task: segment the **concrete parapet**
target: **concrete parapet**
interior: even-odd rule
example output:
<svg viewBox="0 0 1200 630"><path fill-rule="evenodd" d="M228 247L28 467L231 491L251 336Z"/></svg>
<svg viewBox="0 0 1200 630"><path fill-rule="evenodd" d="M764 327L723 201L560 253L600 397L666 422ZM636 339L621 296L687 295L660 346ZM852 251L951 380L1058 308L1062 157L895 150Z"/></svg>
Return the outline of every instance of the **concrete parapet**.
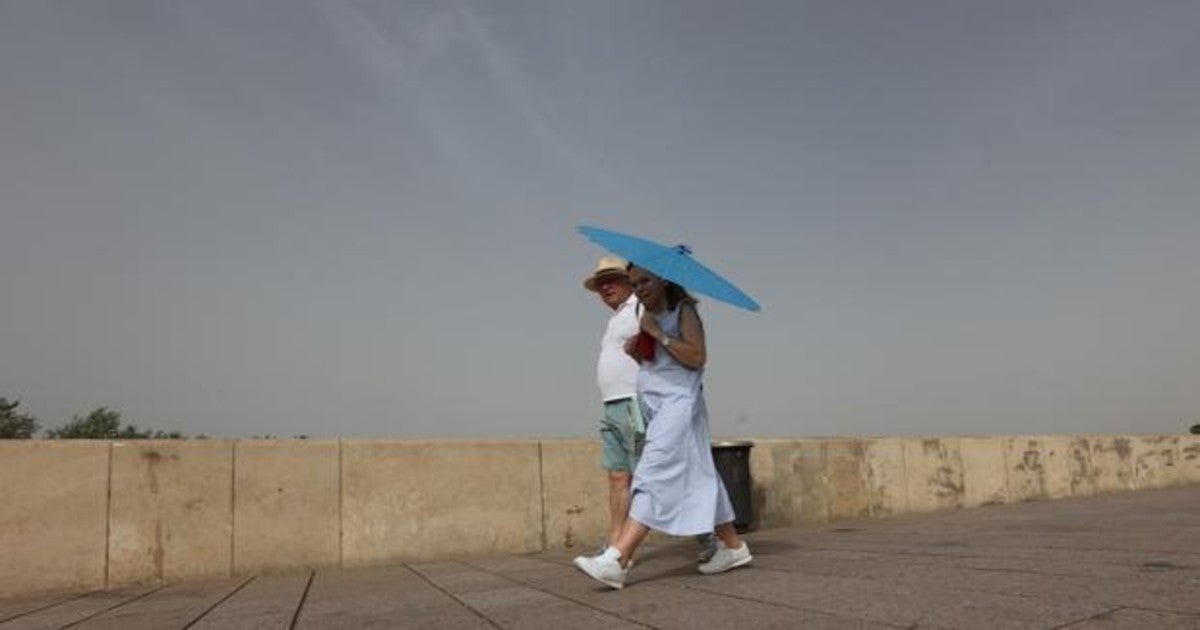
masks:
<svg viewBox="0 0 1200 630"><path fill-rule="evenodd" d="M1009 503L1010 499L1007 450L1002 439L979 437L963 437L958 440L959 460L962 466L963 493L960 507L969 508Z"/></svg>
<svg viewBox="0 0 1200 630"><path fill-rule="evenodd" d="M918 438L904 440L904 450L906 486L910 512L929 512L962 507L964 490L963 464L957 438Z"/></svg>
<svg viewBox="0 0 1200 630"><path fill-rule="evenodd" d="M55 590L84 590L138 583L268 572L303 567L351 566L566 548L588 551L605 537L608 524L608 486L599 464L599 440L489 441L441 440L43 441L0 441L0 459L11 477L0 488L0 596ZM878 517L1200 482L1200 436L1090 435L1086 436L917 437L756 439L750 456L755 526L766 528L823 523L842 518Z"/></svg>
<svg viewBox="0 0 1200 630"><path fill-rule="evenodd" d="M550 440L541 442L541 479L545 481L542 494L544 512L543 525L546 549L577 549L588 551L595 549L607 538L609 518L609 491L605 472L601 467L601 446L599 440Z"/></svg>
<svg viewBox="0 0 1200 630"><path fill-rule="evenodd" d="M1004 438L1008 465L1010 499L1014 501L1055 499L1071 496L1069 453L1070 439L1062 436L1020 436Z"/></svg>
<svg viewBox="0 0 1200 630"><path fill-rule="evenodd" d="M825 484L825 452L821 440L757 439L751 453L751 473L755 486L755 513L760 527L777 527L804 523L827 522L829 513Z"/></svg>
<svg viewBox="0 0 1200 630"><path fill-rule="evenodd" d="M910 512L908 497L904 451L905 440L901 438L877 438L864 441L864 455L866 462L870 516L877 518Z"/></svg>
<svg viewBox="0 0 1200 630"><path fill-rule="evenodd" d="M1200 435L1185 435L1179 437L1180 470L1179 475L1180 480L1185 483L1200 483Z"/></svg>
<svg viewBox="0 0 1200 630"><path fill-rule="evenodd" d="M1134 488L1133 475L1132 438L1127 436L1116 436L1095 435L1086 437L1089 448L1093 482L1092 487L1096 492L1109 492L1130 490Z"/></svg>
<svg viewBox="0 0 1200 630"><path fill-rule="evenodd" d="M471 555L530 552L542 549L542 490L537 441L428 441L358 440L344 442L342 450L344 551L347 566Z"/></svg>
<svg viewBox="0 0 1200 630"><path fill-rule="evenodd" d="M76 442L0 441L0 458L5 470L5 482L0 484L0 597L53 589L82 590L104 588L105 582L109 466L110 446L107 442L80 441Z"/></svg>
<svg viewBox="0 0 1200 630"><path fill-rule="evenodd" d="M849 439L829 439L822 442L824 449L824 461L827 514L829 519L850 518L865 518L870 516L869 466L867 464L865 446L863 440Z"/></svg>
<svg viewBox="0 0 1200 630"><path fill-rule="evenodd" d="M340 445L337 440L248 440L235 443L233 466L233 573L240 574L307 567L338 565L341 559L341 523Z"/></svg>
<svg viewBox="0 0 1200 630"><path fill-rule="evenodd" d="M108 583L110 587L144 582L192 578L229 576L232 570L233 498L232 468L233 441L182 442L174 441L119 441L112 445L108 546Z"/></svg>
<svg viewBox="0 0 1200 630"><path fill-rule="evenodd" d="M1164 488L1181 482L1180 464L1179 436L1155 436L1135 436L1131 438L1133 463L1133 481L1135 489Z"/></svg>

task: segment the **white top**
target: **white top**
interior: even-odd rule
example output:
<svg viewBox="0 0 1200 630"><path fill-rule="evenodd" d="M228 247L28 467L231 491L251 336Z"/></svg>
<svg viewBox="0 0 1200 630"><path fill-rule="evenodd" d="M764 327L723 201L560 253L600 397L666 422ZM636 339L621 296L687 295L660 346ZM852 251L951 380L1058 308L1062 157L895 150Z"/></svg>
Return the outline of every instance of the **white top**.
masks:
<svg viewBox="0 0 1200 630"><path fill-rule="evenodd" d="M653 529L677 536L688 536L711 532L715 526L735 520L735 514L726 489L712 459L709 423L702 387L702 370L689 370L659 347L652 362L643 363L639 376L638 401L643 411L647 429L644 450L633 472L629 518ZM678 339L680 306L656 316L665 334Z"/></svg>
<svg viewBox="0 0 1200 630"><path fill-rule="evenodd" d="M597 368L597 382L604 402L633 397L636 392L638 365L624 350L626 340L638 334L640 326L636 313L637 298L633 294L615 310L609 320L601 344Z"/></svg>

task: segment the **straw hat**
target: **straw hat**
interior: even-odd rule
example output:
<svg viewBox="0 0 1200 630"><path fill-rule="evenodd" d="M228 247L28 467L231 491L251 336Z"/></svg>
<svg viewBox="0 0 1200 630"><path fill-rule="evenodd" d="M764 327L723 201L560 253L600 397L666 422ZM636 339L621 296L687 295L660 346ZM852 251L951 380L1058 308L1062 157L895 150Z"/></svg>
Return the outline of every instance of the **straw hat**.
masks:
<svg viewBox="0 0 1200 630"><path fill-rule="evenodd" d="M619 257L601 257L594 272L583 280L583 286L590 291L597 291L597 282L602 276L617 275L627 278L628 273L626 269L627 265L626 261Z"/></svg>

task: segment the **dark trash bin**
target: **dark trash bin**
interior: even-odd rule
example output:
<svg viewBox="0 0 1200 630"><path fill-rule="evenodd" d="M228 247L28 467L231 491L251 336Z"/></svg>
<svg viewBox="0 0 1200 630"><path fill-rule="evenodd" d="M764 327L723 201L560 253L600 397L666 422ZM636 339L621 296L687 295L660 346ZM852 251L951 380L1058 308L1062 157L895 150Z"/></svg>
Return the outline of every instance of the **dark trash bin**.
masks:
<svg viewBox="0 0 1200 630"><path fill-rule="evenodd" d="M711 447L714 464L724 484L735 512L735 529L742 534L749 529L753 521L752 484L750 469L750 451L753 446L752 441L714 441Z"/></svg>

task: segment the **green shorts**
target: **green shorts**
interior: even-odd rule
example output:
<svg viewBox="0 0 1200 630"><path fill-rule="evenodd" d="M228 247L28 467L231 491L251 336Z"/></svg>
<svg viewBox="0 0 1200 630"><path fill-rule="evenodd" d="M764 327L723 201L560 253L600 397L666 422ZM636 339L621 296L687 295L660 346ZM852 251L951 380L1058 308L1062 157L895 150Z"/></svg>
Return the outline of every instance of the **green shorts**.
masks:
<svg viewBox="0 0 1200 630"><path fill-rule="evenodd" d="M611 471L628 471L632 472L641 454L645 438L645 429L639 407L635 399L627 398L605 402L605 416L600 429L603 445L602 468Z"/></svg>

